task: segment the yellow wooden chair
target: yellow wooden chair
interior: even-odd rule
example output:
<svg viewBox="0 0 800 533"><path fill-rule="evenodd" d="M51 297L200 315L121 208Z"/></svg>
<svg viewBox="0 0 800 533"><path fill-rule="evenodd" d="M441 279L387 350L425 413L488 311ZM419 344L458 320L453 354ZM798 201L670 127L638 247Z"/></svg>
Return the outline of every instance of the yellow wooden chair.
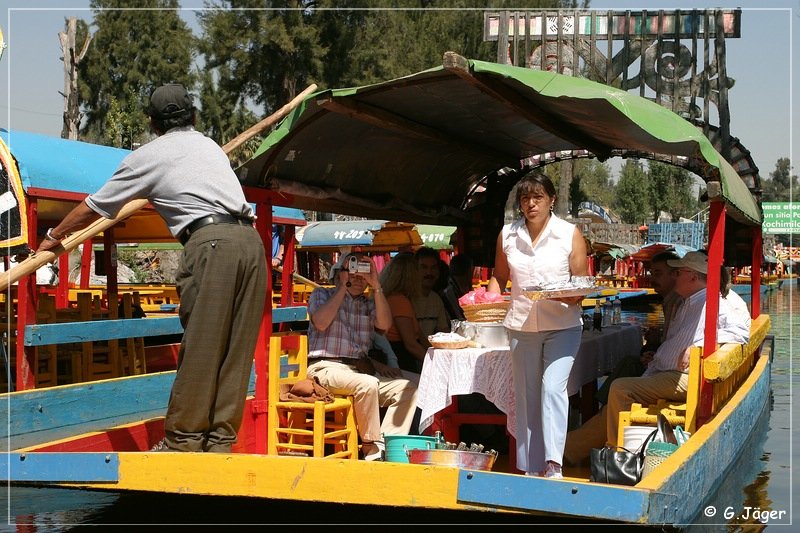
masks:
<svg viewBox="0 0 800 533"><path fill-rule="evenodd" d="M307 337L303 335L272 336L270 343L268 378L268 437L267 450L270 455L299 453L316 457L358 459L358 436L356 427L352 396L344 397L335 396L333 402L318 401L311 403L296 401L280 401L280 385L291 385L306 378L307 362Z"/></svg>

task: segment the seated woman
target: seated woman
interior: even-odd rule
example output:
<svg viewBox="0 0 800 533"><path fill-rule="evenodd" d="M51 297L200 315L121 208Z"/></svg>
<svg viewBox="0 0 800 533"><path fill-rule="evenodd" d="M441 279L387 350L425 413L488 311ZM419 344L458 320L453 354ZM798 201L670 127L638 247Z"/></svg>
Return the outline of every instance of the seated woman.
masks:
<svg viewBox="0 0 800 533"><path fill-rule="evenodd" d="M397 357L401 369L420 374L425 354L429 345L428 340L422 335L413 305L411 300L419 294L421 285L417 262L414 254L403 252L393 257L380 274L380 282L389 305L393 319L391 328L387 331L386 335Z"/></svg>

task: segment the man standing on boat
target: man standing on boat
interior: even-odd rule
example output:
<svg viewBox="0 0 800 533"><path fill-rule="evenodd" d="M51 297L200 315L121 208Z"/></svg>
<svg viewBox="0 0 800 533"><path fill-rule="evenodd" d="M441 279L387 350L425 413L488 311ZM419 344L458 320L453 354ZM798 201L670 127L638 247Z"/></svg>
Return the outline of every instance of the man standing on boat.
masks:
<svg viewBox="0 0 800 533"><path fill-rule="evenodd" d="M675 269L675 290L684 300L672 321L666 337L655 353L641 377L625 377L617 379L611 385L608 402L598 413L579 428L568 433L564 456L566 461L573 464L589 457L592 448L599 448L608 443L616 443L618 434L618 421L620 412L629 410L633 403L654 404L660 399L678 402L685 402L688 388L689 353L692 346L702 346L704 338L706 290L706 277L708 266L708 257L702 251L688 252L681 260L668 260L667 264ZM750 322L739 320L725 300L720 295L717 338L718 343L744 344L749 340Z"/></svg>
<svg viewBox="0 0 800 533"><path fill-rule="evenodd" d="M253 225L253 212L223 150L211 139L194 130L195 110L192 98L182 85L168 84L158 88L152 93L147 111L157 138L128 155L108 182L78 205L56 227L48 229L46 238L39 246L38 252L55 249L66 235L89 224L100 217L113 218L130 200L146 198L163 218L171 232L184 246L176 283L180 299L179 315L184 330L176 373L165 421L165 438L153 450L199 452L230 452L242 420L256 342L264 307L267 276L265 252L261 239Z"/></svg>

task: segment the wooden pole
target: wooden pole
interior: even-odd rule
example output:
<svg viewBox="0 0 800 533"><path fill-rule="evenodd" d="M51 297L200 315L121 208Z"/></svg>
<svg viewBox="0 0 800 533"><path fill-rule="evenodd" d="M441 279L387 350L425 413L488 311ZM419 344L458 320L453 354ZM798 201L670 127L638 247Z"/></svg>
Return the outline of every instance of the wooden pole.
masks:
<svg viewBox="0 0 800 533"><path fill-rule="evenodd" d="M52 262L60 255L73 249L83 242L104 231L131 215L148 204L147 199L137 199L126 204L113 219L101 218L84 228L63 239L60 246L50 251L33 254L13 268L0 274L0 290L4 290L10 285L16 282L24 276L31 274L44 265ZM277 111L244 132L222 147L223 151L227 154L254 136L275 124L295 108L308 95L317 89L316 83L311 85Z"/></svg>
<svg viewBox="0 0 800 533"><path fill-rule="evenodd" d="M290 102L286 104L274 113L240 134L223 146L223 150L228 154L251 138L274 124L280 119L287 115L309 95L318 89L316 84L311 84L303 91L293 98Z"/></svg>
<svg viewBox="0 0 800 533"><path fill-rule="evenodd" d="M295 281L298 281L316 288L323 286L314 281L307 278L297 273L293 272L292 276ZM280 266L275 266L273 269L281 273L285 270Z"/></svg>

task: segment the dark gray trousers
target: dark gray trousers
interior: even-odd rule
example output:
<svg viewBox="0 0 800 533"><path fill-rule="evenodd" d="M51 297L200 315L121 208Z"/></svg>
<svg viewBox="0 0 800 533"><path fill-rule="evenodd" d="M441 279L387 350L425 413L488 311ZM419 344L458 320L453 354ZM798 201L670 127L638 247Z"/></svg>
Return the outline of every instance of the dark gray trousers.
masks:
<svg viewBox="0 0 800 533"><path fill-rule="evenodd" d="M213 224L199 229L186 244L176 281L180 301L179 316L184 329L175 381L172 388L165 423L165 434L169 448L184 451L229 452L241 424L257 338L265 304L267 273L264 247L256 230L252 227L227 224Z"/></svg>

